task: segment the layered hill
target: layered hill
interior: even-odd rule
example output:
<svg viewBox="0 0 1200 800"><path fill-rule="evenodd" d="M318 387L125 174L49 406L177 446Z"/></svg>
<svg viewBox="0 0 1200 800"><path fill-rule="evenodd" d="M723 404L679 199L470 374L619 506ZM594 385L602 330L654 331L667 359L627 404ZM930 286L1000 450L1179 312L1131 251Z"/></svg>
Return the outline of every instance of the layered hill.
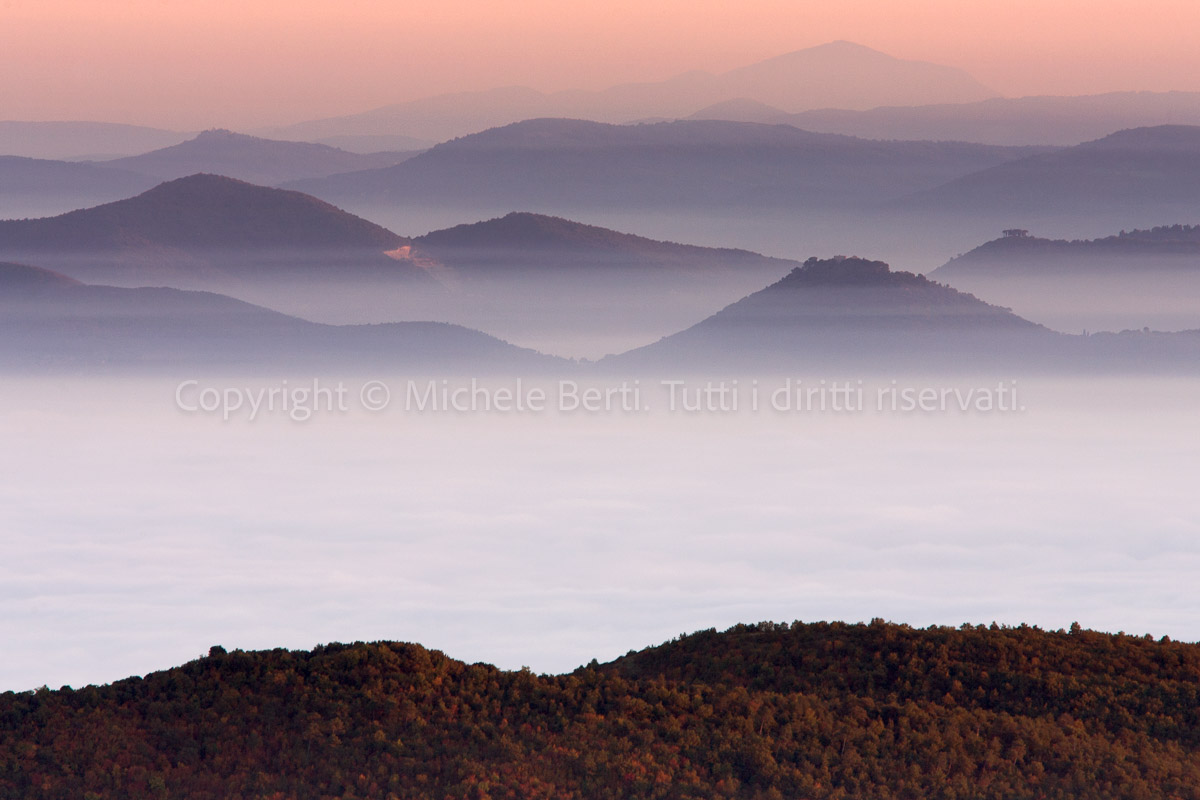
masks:
<svg viewBox="0 0 1200 800"><path fill-rule="evenodd" d="M321 177L339 173L391 166L404 160L412 154L392 153L358 154L321 144L272 140L239 134L226 130L208 130L182 143L142 154L105 162L105 166L123 169L163 180L176 179L200 173L217 174L257 184L272 185L299 179Z"/></svg>
<svg viewBox="0 0 1200 800"><path fill-rule="evenodd" d="M1155 267L1170 267L1200 271L1200 225L1175 224L1147 229L1136 229L1101 238L1084 240L1048 239L1031 235L1025 230L1014 230L953 259L930 274L948 280L975 274L1042 275L1051 273L1078 276L1114 271L1149 273Z"/></svg>
<svg viewBox="0 0 1200 800"><path fill-rule="evenodd" d="M1007 304L1029 317L1066 330L1141 328L1176 330L1200 327L1200 226L1178 224L1130 231L1090 240L1045 239L1016 229L953 259L930 274L934 278Z"/></svg>
<svg viewBox="0 0 1200 800"><path fill-rule="evenodd" d="M866 110L829 107L791 114L781 109L744 98L711 106L692 114L691 118L783 123L814 131L851 135L871 139L950 140L1006 145L1035 145L1070 146L1097 139L1120 130L1161 125L1200 125L1200 92L1116 92L1089 96L1034 96L1018 98L990 98L974 102L925 105L886 104Z"/></svg>
<svg viewBox="0 0 1200 800"><path fill-rule="evenodd" d="M428 204L470 208L484 205L554 211L596 208L743 210L766 209L821 209L873 207L1027 155L1029 150L947 142L886 142L802 131L791 126L713 121L686 121L626 126L566 119L534 119L449 141L393 167L287 184L346 207Z"/></svg>
<svg viewBox="0 0 1200 800"><path fill-rule="evenodd" d="M59 159L72 160L114 158L137 154L183 142L189 135L181 132L125 124L70 121L41 122L0 120L0 154L43 159Z"/></svg>
<svg viewBox="0 0 1200 800"><path fill-rule="evenodd" d="M905 206L959 213L1006 212L1015 223L1048 215L1078 215L1123 213L1170 219L1193 210L1200 201L1200 127L1172 125L1125 130L1063 150L1035 155L998 165L958 179L904 201Z"/></svg>
<svg viewBox="0 0 1200 800"><path fill-rule="evenodd" d="M496 333L549 352L593 358L625 350L688 326L724 305L786 274L797 262L767 257L744 250L700 247L650 239L562 218L516 211L502 217L437 231L412 239L412 245L393 252L394 257L407 259L438 279L449 291L390 302L410 316L420 312ZM358 305L362 309L380 301L378 297Z"/></svg>
<svg viewBox="0 0 1200 800"><path fill-rule="evenodd" d="M342 137L402 134L424 140L440 141L536 117L568 117L617 123L649 118L682 117L708 105L741 97L776 105L790 112L819 108L871 109L878 106L969 102L997 95L962 71L936 64L898 59L854 43L841 41L796 51L719 74L693 71L663 81L621 85L601 91L570 91L548 94L524 87L506 87L486 91L442 95L389 106L354 115L307 122L272 130L268 135L313 141Z"/></svg>
<svg viewBox="0 0 1200 800"><path fill-rule="evenodd" d="M461 274L473 274L479 277L507 273L551 270L580 277L598 269L624 270L631 279L656 271L670 271L686 276L700 276L710 270L727 271L779 268L792 262L766 257L746 250L703 247L655 240L557 217L526 212L513 212L503 217L432 232L413 239L414 251L436 259Z"/></svg>
<svg viewBox="0 0 1200 800"><path fill-rule="evenodd" d="M416 369L442 374L463 370L478 372L550 369L557 361L461 326L424 322L353 326L320 325L214 293L161 288L123 288L85 284L54 272L21 264L0 263L0 368L22 370L174 370L200 366L220 369L337 368Z"/></svg>
<svg viewBox="0 0 1200 800"><path fill-rule="evenodd" d="M12 798L230 797L234 796L452 798L814 798L1066 800L1077 798L1199 797L1200 653L1196 645L1120 634L974 626L920 630L876 621L867 626L837 623L740 625L723 633L705 631L560 677L502 671L485 664L468 665L410 643L335 644L304 651L227 652L220 647L181 667L99 687L0 695L0 797Z"/></svg>
<svg viewBox="0 0 1200 800"><path fill-rule="evenodd" d="M146 190L156 184L155 179L127 170L101 164L83 163L0 155L0 217L33 217L61 213L84 206L117 200Z"/></svg>
<svg viewBox="0 0 1200 800"><path fill-rule="evenodd" d="M692 327L610 361L631 366L683 366L706 369L736 367L780 369L845 367L949 369L963 371L1000 365L1035 364L1055 350L1062 336L975 297L909 272L892 272L886 263L858 258L837 257L824 260L812 258L777 282L738 301Z"/></svg>
<svg viewBox="0 0 1200 800"><path fill-rule="evenodd" d="M221 176L199 174L167 182L135 197L50 218L0 221L0 258L53 268L84 280L136 284L155 283L207 288L206 282L222 278L336 277L390 279L427 279L420 271L383 255L407 240L379 226L304 194L257 186Z"/></svg>

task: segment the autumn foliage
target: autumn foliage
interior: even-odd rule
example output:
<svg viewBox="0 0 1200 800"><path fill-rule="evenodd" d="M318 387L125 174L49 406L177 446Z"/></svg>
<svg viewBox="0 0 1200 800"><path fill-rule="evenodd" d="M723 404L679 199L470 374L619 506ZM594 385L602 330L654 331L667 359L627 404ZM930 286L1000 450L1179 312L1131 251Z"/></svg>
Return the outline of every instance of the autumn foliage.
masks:
<svg viewBox="0 0 1200 800"><path fill-rule="evenodd" d="M0 695L0 798L211 798L217 800L288 798L892 798L1200 798L1200 646L1079 630L1050 632L1028 627L909 628L876 621L869 625L764 623L692 634L602 665L593 663L566 676L544 676L465 664L416 645L385 643L322 646L310 652L213 652L181 667L101 687Z"/></svg>

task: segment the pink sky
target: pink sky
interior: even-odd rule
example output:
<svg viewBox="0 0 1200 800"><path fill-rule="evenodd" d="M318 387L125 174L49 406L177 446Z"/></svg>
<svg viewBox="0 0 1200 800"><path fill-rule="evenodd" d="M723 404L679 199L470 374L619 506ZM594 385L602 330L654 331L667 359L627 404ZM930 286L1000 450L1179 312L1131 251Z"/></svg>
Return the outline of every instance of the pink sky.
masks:
<svg viewBox="0 0 1200 800"><path fill-rule="evenodd" d="M1005 0L744 0L738 3L709 0L15 0L0 0L0 119L93 119L185 128L264 125L353 112L440 92L518 84L545 90L602 87L620 82L660 79L690 69L719 71L835 39L851 40L899 56L960 66L1005 95L1090 93L1115 90L1200 90L1200 52L1194 45L1194 31L1200 29L1200 4L1190 0Z"/></svg>

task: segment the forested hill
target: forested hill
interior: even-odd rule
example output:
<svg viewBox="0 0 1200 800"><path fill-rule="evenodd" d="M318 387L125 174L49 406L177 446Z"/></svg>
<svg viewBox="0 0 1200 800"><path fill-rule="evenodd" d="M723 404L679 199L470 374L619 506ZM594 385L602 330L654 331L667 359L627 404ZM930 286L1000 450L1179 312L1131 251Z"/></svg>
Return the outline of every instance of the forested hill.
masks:
<svg viewBox="0 0 1200 800"><path fill-rule="evenodd" d="M13 798L793 798L1200 798L1200 646L1080 630L1047 632L1032 628L911 628L876 622L869 625L768 623L702 632L560 677L462 663L415 645L387 643L322 646L310 652L229 652L219 649L182 667L101 687L0 695L0 797Z"/></svg>

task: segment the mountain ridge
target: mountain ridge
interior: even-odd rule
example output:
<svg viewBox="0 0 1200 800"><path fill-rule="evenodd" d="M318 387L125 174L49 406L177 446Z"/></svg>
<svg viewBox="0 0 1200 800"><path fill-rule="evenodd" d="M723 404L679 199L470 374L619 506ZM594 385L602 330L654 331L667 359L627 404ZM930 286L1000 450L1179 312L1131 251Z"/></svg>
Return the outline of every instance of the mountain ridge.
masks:
<svg viewBox="0 0 1200 800"><path fill-rule="evenodd" d="M389 166L404 160L409 154L393 153L359 154L318 143L273 140L246 135L223 129L209 129L184 142L133 156L102 162L106 166L124 169L163 180L172 180L196 174L217 174L256 184L273 185L292 180L321 177L339 173Z"/></svg>
<svg viewBox="0 0 1200 800"><path fill-rule="evenodd" d="M884 142L808 132L786 125L690 120L624 126L573 119L530 119L447 141L397 166L284 184L351 208L420 202L467 207L484 204L562 214L592 207L785 208L873 207L1030 154L1030 150L948 142Z"/></svg>
<svg viewBox="0 0 1200 800"><path fill-rule="evenodd" d="M619 798L678 799L802 797L818 800L865 796L886 800L971 797L983 800L1070 800L1084 793L1101 798L1200 797L1196 711L1200 681L1200 646L1117 633L976 625L919 629L875 620L868 624L767 622L702 631L557 677L466 663L414 644L387 642L320 645L311 651L210 649L207 655L176 668L97 687L0 694L0 797L54 800L76 797L110 798L175 794L207 800L239 794L421 798ZM78 736L80 718L86 714L89 737Z"/></svg>
<svg viewBox="0 0 1200 800"><path fill-rule="evenodd" d="M740 96L788 107L790 111L831 106L869 108L881 105L974 100L997 95L961 70L925 62L897 59L870 48L846 42L833 42L795 51L720 73L693 70L659 81L622 84L598 91L568 90L549 94L525 87L501 87L489 90L440 95L386 106L353 115L316 120L269 129L268 134L309 140L349 135L405 134L419 139L440 141L533 117L575 117L617 123L654 117L683 117L697 109Z"/></svg>
<svg viewBox="0 0 1200 800"><path fill-rule="evenodd" d="M1076 146L1013 160L955 179L939 187L919 192L900 202L903 206L959 213L1001 211L1027 219L1036 214L1061 214L1080 215L1137 209L1140 215L1156 214L1169 217L1200 202L1200 126L1165 125L1122 130Z"/></svg>
<svg viewBox="0 0 1200 800"><path fill-rule="evenodd" d="M498 369L543 370L567 363L466 327L440 322L406 322L369 325L329 325L316 323L215 292L155 287L131 288L86 284L40 268L0 262L0 367L16 371L177 370L185 366L229 369L350 368L494 371Z"/></svg>

